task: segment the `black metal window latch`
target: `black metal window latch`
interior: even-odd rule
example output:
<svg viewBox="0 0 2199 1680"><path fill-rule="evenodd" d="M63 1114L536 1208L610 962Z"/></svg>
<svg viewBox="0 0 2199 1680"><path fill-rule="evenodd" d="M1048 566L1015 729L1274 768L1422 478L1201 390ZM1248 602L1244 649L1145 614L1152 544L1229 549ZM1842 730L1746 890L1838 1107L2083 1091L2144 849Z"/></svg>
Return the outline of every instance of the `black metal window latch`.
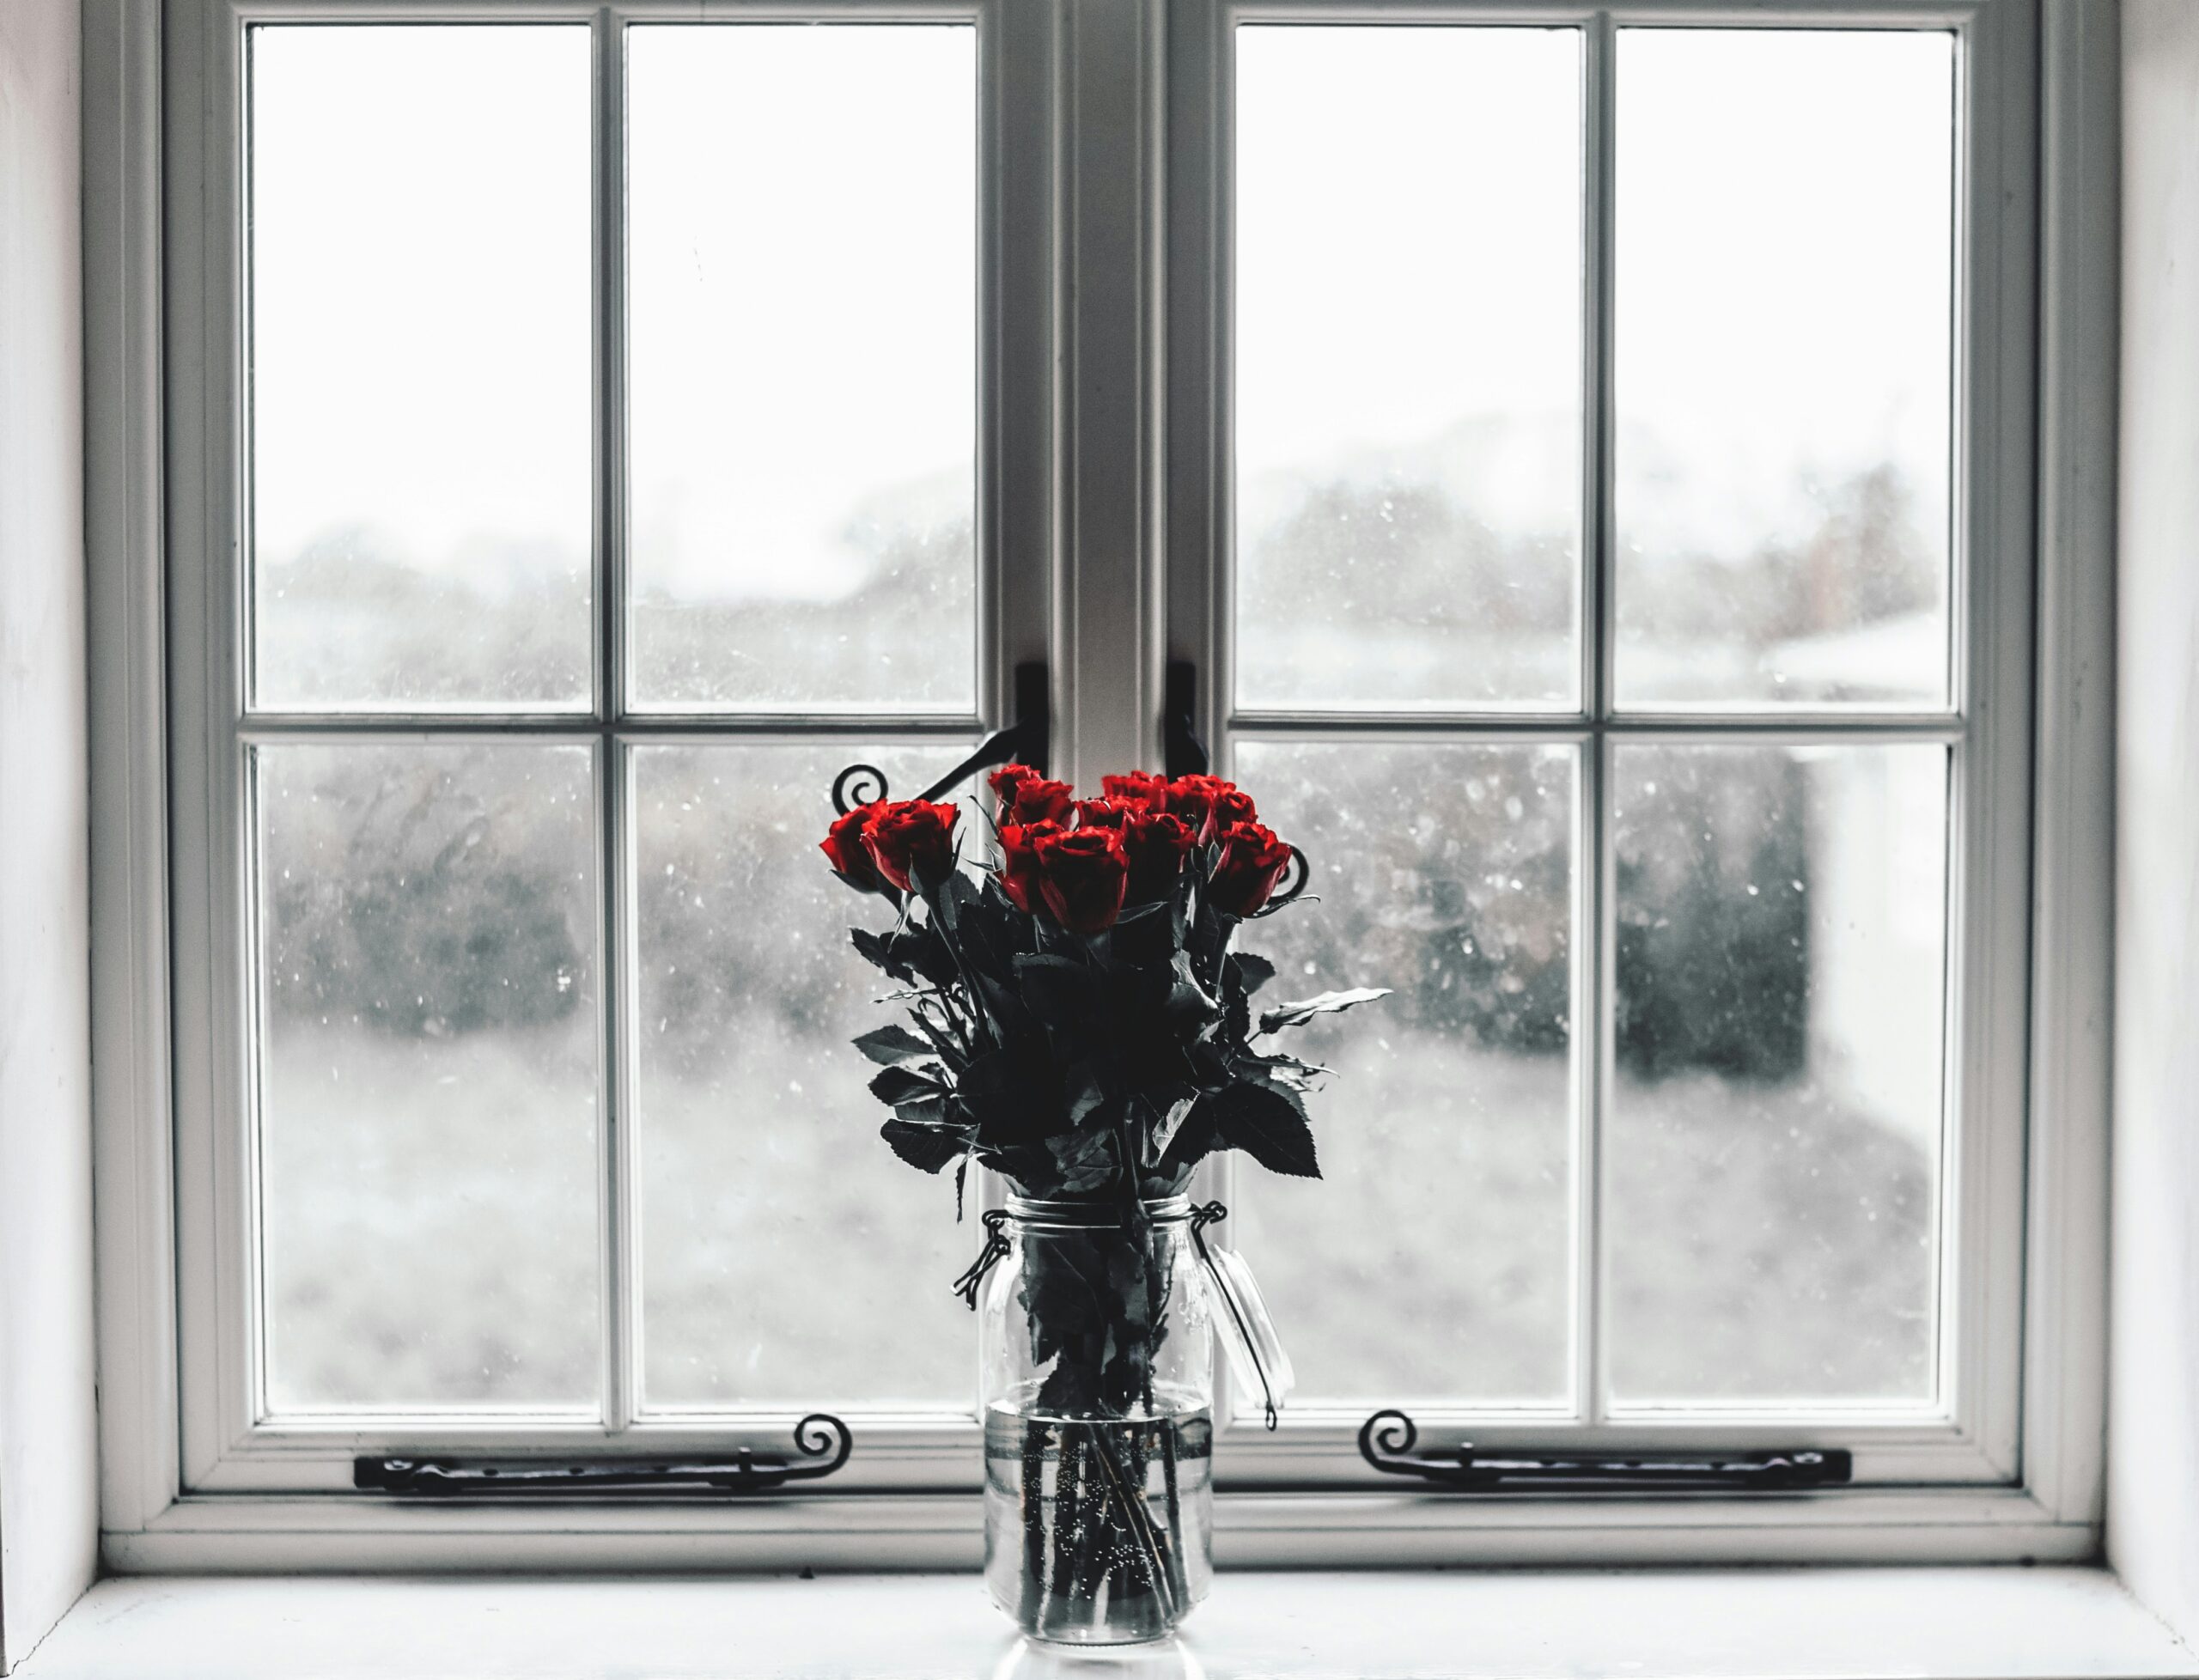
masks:
<svg viewBox="0 0 2199 1680"><path fill-rule="evenodd" d="M789 1482L826 1477L846 1464L853 1448L852 1434L844 1422L827 1413L806 1415L794 1428L794 1442L801 1462L783 1454L739 1449L731 1458L670 1461L602 1459L576 1462L548 1458L493 1459L358 1457L353 1463L353 1482L356 1489L394 1494L460 1498L637 1494L651 1496L737 1497L773 1491Z"/></svg>
<svg viewBox="0 0 2199 1680"><path fill-rule="evenodd" d="M1635 1493L1669 1491L1788 1492L1846 1484L1852 1477L1852 1454L1845 1449L1802 1448L1748 1452L1683 1452L1651 1455L1610 1455L1524 1448L1483 1452L1465 1442L1441 1450L1415 1452L1418 1432L1412 1420L1400 1410L1386 1409L1370 1415L1358 1433L1361 1455L1375 1470L1389 1474L1417 1477L1447 1491L1503 1493L1550 1491Z"/></svg>
<svg viewBox="0 0 2199 1680"><path fill-rule="evenodd" d="M1166 667L1163 706L1164 768L1170 777L1208 772L1210 755L1197 730L1197 669L1189 660L1171 660Z"/></svg>
<svg viewBox="0 0 2199 1680"><path fill-rule="evenodd" d="M973 752L917 796L926 800L935 800L978 770L1013 762L1026 764L1045 774L1048 770L1051 730L1051 699L1048 668L1044 662L1026 662L1014 667L1014 722L989 736ZM831 793L835 811L843 816L856 807L888 799L888 786L883 773L874 766L856 763L842 770L835 780Z"/></svg>

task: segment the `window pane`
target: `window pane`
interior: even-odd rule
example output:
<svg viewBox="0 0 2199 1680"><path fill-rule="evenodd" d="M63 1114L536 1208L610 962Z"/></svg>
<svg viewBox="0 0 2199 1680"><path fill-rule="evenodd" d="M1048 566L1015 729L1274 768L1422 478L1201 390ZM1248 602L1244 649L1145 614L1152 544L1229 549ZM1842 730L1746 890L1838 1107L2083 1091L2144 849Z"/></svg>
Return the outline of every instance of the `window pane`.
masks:
<svg viewBox="0 0 2199 1680"><path fill-rule="evenodd" d="M1820 747L1624 746L1616 750L1617 1074L1606 1141L1614 1396L1623 1402L1928 1399L1934 1391L1938 1179L1941 1141L1948 758L1939 745Z"/></svg>
<svg viewBox="0 0 2199 1680"><path fill-rule="evenodd" d="M1581 478L1581 56L1577 30L1266 26L1237 31L1235 394L1238 700L1247 708L1571 708L1578 694L1577 606Z"/></svg>
<svg viewBox="0 0 2199 1680"><path fill-rule="evenodd" d="M643 26L629 29L629 284L632 678L636 703L652 708L975 710L976 42L966 25L803 26Z"/></svg>
<svg viewBox="0 0 2199 1680"><path fill-rule="evenodd" d="M251 32L251 362L255 700L265 709L512 709L586 706L590 691L592 525L590 47L585 27L257 27Z"/></svg>
<svg viewBox="0 0 2199 1680"><path fill-rule="evenodd" d="M885 769L897 793L913 793L966 748L946 740L925 746L661 746L634 748L637 1054L647 1403L658 1408L854 1403L974 1408L972 1321L949 1287L981 1244L973 1185L968 1218L955 1223L953 1174L929 1180L900 1161L877 1134L889 1114L865 1088L875 1070L848 1041L900 1016L876 1001L892 987L850 950L849 928L891 925L883 901L857 896L833 879L816 844L831 815L828 794L835 774L857 760ZM976 843L965 812L965 848Z"/></svg>
<svg viewBox="0 0 2199 1680"><path fill-rule="evenodd" d="M260 1172L268 1403L275 1411L489 1405L596 1409L599 1383L596 927L590 752L580 746L263 746L254 750L259 819Z"/></svg>
<svg viewBox="0 0 2199 1680"><path fill-rule="evenodd" d="M1570 920L1575 772L1566 748L1240 742L1235 772L1274 827L1307 852L1319 901L1249 925L1239 943L1277 961L1272 994L1282 1001L1364 983L1392 986L1396 995L1294 1035L1301 1051L1337 1073L1313 1105L1324 1182L1301 1184L1240 1166L1233 1204L1237 1235L1274 1306L1307 1402L1431 1397L1480 1403L1561 1402L1568 1397L1571 1263Z"/></svg>
<svg viewBox="0 0 2199 1680"><path fill-rule="evenodd" d="M1627 705L1946 705L1947 697L1954 47L1946 32L1623 30L1618 33L1616 327L1618 697Z"/></svg>

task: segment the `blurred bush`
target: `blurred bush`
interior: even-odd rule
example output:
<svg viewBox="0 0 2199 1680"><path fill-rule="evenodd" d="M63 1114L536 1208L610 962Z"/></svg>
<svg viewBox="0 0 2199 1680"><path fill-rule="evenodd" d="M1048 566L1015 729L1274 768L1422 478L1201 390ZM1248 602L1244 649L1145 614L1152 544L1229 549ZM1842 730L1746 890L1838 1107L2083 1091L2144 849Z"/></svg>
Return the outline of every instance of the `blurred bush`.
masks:
<svg viewBox="0 0 2199 1680"><path fill-rule="evenodd" d="M558 1021L579 1007L591 971L592 822L576 806L588 796L580 749L444 746L426 748L289 746L261 748L266 989L271 1006L291 1018L347 1020L402 1037L443 1036Z"/></svg>
<svg viewBox="0 0 2199 1680"><path fill-rule="evenodd" d="M484 795L393 750L311 811L316 869L274 881L267 906L274 1007L298 1015L350 1013L393 1033L462 1032L563 1018L594 935L568 910L570 862L530 837L523 809L490 826ZM1570 800L1508 782L1505 770L1399 794L1395 751L1326 755L1316 872L1349 857L1355 888L1301 915L1290 938L1323 968L1393 986L1403 1020L1498 1049L1553 1055L1569 1042ZM1629 821L1642 840L1619 857L1617 1056L1629 1071L1657 1078L1694 1068L1765 1080L1794 1075L1806 1058L1807 926L1798 892L1749 898L1746 880L1807 881L1804 804L1794 766L1780 753L1737 753L1715 777L1649 776L1630 794ZM811 802L797 789L753 790L786 805L778 820L735 837L723 820L659 822L635 928L669 1053L691 1070L707 1067L728 1020L710 1001L737 995L797 1032L813 1030L846 983L837 951L790 953L772 898L777 872L809 867L808 830L825 815L822 785ZM1514 623L1549 629L1570 612L1566 590L1529 600L1496 581L1535 571L1436 491L1404 485L1368 492L1335 485L1302 510L1296 585L1343 614L1449 623L1464 599L1503 600ZM870 533L881 561L873 582L839 602L759 602L665 612L654 633L707 641L729 613L831 666L875 660L894 645L954 634L969 558L966 528L941 542ZM353 578L381 597L414 580L422 612L450 611L450 583L379 566ZM1890 524L1896 491L1873 481L1853 488L1852 523ZM739 887L700 914L667 880ZM695 807L724 813L724 796L697 788ZM668 811L688 803L671 787L659 803ZM1460 566L1486 587L1459 588ZM1447 600L1427 592L1449 573Z"/></svg>
<svg viewBox="0 0 2199 1680"><path fill-rule="evenodd" d="M1631 748L1622 755L1618 782L1616 1030L1620 1065L1648 1079L1699 1069L1738 1078L1774 1081L1797 1076L1807 1064L1809 1018L1809 867L1804 768L1784 749Z"/></svg>

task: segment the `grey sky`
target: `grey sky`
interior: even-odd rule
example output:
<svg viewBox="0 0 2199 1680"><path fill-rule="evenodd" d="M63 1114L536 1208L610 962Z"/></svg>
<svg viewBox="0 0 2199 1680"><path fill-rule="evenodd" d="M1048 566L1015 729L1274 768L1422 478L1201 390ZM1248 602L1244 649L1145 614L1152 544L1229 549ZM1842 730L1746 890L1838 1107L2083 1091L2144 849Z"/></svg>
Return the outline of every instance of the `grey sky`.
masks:
<svg viewBox="0 0 2199 1680"><path fill-rule="evenodd" d="M975 40L962 27L650 27L635 31L631 58L633 507L641 576L688 595L837 594L861 575L844 528L874 499L941 518L966 494L975 424ZM270 561L344 522L369 522L414 564L472 569L517 544L587 554L590 494L588 41L584 27L285 27L255 32L257 529ZM1642 533L1729 549L1807 520L1796 484L1892 460L1935 496L1946 460L1952 45L1946 33L1624 31L1620 57L1618 373L1623 423L1677 452L1626 494ZM1240 468L1308 471L1492 414L1558 425L1579 391L1579 36L1562 30L1259 28L1240 32ZM1543 522L1550 495L1526 484L1492 518Z"/></svg>

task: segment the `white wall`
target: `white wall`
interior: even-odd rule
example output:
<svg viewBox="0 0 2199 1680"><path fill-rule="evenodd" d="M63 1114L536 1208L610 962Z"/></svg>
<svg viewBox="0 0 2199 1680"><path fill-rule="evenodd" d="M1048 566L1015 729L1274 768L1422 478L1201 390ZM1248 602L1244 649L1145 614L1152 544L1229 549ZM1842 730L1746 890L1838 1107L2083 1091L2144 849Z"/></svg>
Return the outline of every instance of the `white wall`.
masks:
<svg viewBox="0 0 2199 1680"><path fill-rule="evenodd" d="M89 1581L97 1553L91 1287L85 656L82 483L78 0L0 0L0 1673L17 1664Z"/></svg>
<svg viewBox="0 0 2199 1680"><path fill-rule="evenodd" d="M2188 1640L2199 1639L2199 7L2181 0L2132 0L2123 12L2123 207L2119 527L2117 869L2113 1239L2108 1543L2111 1559L2139 1596Z"/></svg>

